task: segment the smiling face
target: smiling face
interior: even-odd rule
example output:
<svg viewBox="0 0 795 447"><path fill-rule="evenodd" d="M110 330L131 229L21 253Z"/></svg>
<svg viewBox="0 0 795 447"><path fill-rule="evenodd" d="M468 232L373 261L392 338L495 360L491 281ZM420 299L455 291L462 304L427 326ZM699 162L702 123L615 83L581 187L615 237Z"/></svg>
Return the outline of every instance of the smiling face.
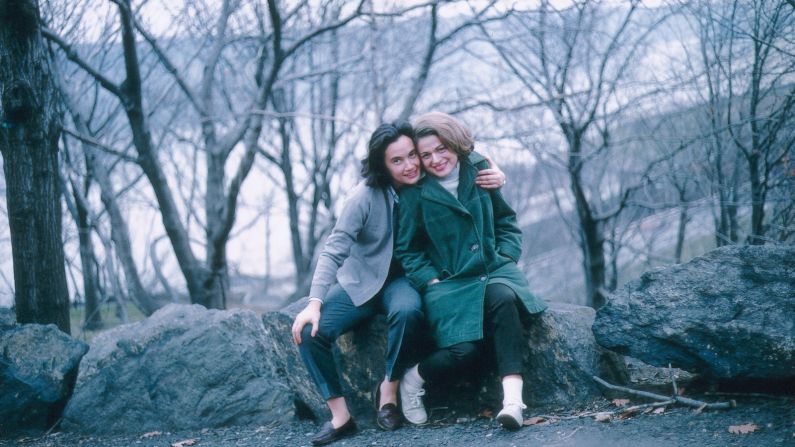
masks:
<svg viewBox="0 0 795 447"><path fill-rule="evenodd" d="M430 135L419 138L417 144L419 155L423 166L428 173L436 177L445 177L453 171L458 161L458 156L455 151L451 150L444 145L436 135Z"/></svg>
<svg viewBox="0 0 795 447"><path fill-rule="evenodd" d="M413 141L409 137L402 135L395 141L387 146L384 156L384 161L392 181L392 185L397 189L403 186L416 184L420 177L420 164L416 148L414 146Z"/></svg>

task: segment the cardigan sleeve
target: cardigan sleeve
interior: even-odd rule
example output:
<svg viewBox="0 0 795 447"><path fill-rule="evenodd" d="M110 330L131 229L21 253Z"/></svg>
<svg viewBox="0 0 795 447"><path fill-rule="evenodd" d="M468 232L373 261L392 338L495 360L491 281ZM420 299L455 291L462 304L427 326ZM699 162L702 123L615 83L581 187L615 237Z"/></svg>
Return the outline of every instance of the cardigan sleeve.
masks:
<svg viewBox="0 0 795 447"><path fill-rule="evenodd" d="M429 247L430 243L422 221L422 214L420 206L420 187L405 187L400 196L398 228L395 250L395 255L404 268L406 276L414 288L421 292L426 288L428 281L440 276L439 271L435 268L425 252L423 247Z"/></svg>
<svg viewBox="0 0 795 447"><path fill-rule="evenodd" d="M310 286L309 297L314 297L324 299L327 292L336 279L336 273L350 253L351 248L355 243L366 222L372 200L367 192L372 190L361 183L346 200L341 213L325 243L324 248L319 256Z"/></svg>

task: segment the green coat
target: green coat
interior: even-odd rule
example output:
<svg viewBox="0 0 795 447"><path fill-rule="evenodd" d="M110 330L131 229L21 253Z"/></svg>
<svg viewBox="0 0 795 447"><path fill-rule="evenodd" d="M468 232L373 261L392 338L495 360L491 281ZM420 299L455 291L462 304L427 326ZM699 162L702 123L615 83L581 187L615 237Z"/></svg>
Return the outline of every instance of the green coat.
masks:
<svg viewBox="0 0 795 447"><path fill-rule="evenodd" d="M483 338L483 312L486 284L501 283L511 287L520 299L529 313L537 313L546 309L546 304L531 293L526 279L515 264L521 255L522 234L516 223L516 214L505 201L499 190L487 191L477 186L474 181L478 171L487 167L487 162L477 152L465 157L459 157L460 175L457 199L440 185L434 177L427 176L416 185L402 188L400 192L398 233L395 254L401 262L412 285L422 293L426 316L439 348ZM440 282L427 287L427 282L436 277Z"/></svg>

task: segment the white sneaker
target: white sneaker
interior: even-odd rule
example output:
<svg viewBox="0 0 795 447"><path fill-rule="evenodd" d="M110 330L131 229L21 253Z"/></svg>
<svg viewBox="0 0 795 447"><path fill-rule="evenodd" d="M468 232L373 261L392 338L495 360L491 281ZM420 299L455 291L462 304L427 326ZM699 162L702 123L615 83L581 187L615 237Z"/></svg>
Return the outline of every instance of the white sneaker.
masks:
<svg viewBox="0 0 795 447"><path fill-rule="evenodd" d="M415 384L412 381L403 379L400 383L400 396L402 412L406 420L415 425L421 425L427 423L428 416L421 397L425 395L425 391L421 385Z"/></svg>
<svg viewBox="0 0 795 447"><path fill-rule="evenodd" d="M505 428L509 430L518 430L523 425L523 419L522 410L527 407L522 404L509 403L504 406L502 410L498 413L497 418L498 422Z"/></svg>

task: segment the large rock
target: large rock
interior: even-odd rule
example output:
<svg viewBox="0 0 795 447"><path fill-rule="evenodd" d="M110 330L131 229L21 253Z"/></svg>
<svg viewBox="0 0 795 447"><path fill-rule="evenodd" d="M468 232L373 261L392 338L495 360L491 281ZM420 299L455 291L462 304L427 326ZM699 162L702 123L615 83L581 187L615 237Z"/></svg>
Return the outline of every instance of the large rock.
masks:
<svg viewBox="0 0 795 447"><path fill-rule="evenodd" d="M715 250L686 264L673 266L646 273L612 296L599 311L593 329L598 342L609 349L632 356L656 366L666 366L670 363L685 370L716 378L771 379L785 379L795 377L795 247L773 246L731 246Z"/></svg>
<svg viewBox="0 0 795 447"><path fill-rule="evenodd" d="M4 320L0 329L0 435L7 435L29 430L33 431L50 428L59 418L74 385L80 359L88 349L87 345L70 337L61 331L54 325L40 325L34 324L18 325L8 324L10 320Z"/></svg>
<svg viewBox="0 0 795 447"><path fill-rule="evenodd" d="M106 331L93 339L90 349L81 363L74 394L66 407L63 424L66 429L92 433L140 432L167 429L171 430L254 424L259 425L290 420L295 414L292 394L270 365L264 341L267 335L259 318L251 311L238 310L226 311L209 310L197 305L179 305L171 304L161 309L145 320Z"/></svg>
<svg viewBox="0 0 795 447"><path fill-rule="evenodd" d="M601 396L601 391L591 378L595 374L617 383L625 383L628 377L622 357L603 349L596 344L591 329L595 314L592 308L553 302L545 313L531 319L526 336L529 348L524 362L525 402L533 406L576 406ZM340 370L346 399L355 416L366 422L373 418L370 396L373 385L383 379L386 325L384 319L379 317L340 338L334 352ZM438 384L428 387L427 406L431 408L444 408L444 413L470 414L489 407L498 409L502 396L500 383L494 372L494 364L487 358L471 371L456 371L449 387ZM297 399L308 414L322 419L328 417L327 409L306 372L297 350L289 338L290 328L294 317L306 302L301 301L283 310L264 314L263 320L269 333L282 335L269 338L274 354L271 358L288 379ZM432 412L432 418L441 413Z"/></svg>
<svg viewBox="0 0 795 447"><path fill-rule="evenodd" d="M563 303L550 303L549 309L537 318L537 324L529 324L529 354L526 362L524 376L527 384L525 394L529 402L535 405L556 406L569 406L579 404L601 396L601 390L591 377L595 375L614 383L627 383L628 373L622 357L600 347L594 338L591 328L594 321L596 312L589 307Z"/></svg>
<svg viewBox="0 0 795 447"><path fill-rule="evenodd" d="M0 308L0 329L1 329L13 326L16 324L16 316L14 310L9 308Z"/></svg>

